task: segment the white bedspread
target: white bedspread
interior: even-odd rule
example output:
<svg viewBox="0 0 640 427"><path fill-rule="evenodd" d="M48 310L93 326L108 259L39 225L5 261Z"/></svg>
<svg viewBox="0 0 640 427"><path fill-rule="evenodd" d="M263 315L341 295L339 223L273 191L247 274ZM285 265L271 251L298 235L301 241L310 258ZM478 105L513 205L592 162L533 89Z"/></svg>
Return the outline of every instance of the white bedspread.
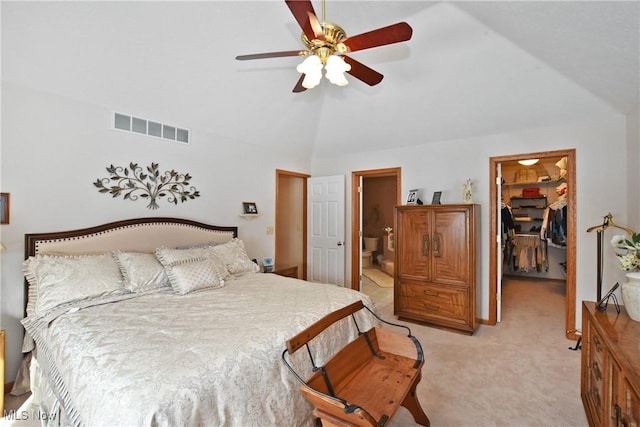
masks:
<svg viewBox="0 0 640 427"><path fill-rule="evenodd" d="M178 426L295 426L310 423L310 408L299 391L297 382L281 361L285 341L326 314L359 299L372 309L374 303L365 295L348 289L258 273L227 281L225 287L181 296L170 293L153 293L122 301L91 307L60 316L46 328L29 328L39 347L39 357L47 356L56 393L67 413L74 422L85 425ZM356 332L350 319L345 319L317 339L313 348L318 365L354 337ZM307 351L295 353L293 363L305 379L309 373ZM360 329L367 330L376 322L371 315L362 310L358 315Z"/></svg>

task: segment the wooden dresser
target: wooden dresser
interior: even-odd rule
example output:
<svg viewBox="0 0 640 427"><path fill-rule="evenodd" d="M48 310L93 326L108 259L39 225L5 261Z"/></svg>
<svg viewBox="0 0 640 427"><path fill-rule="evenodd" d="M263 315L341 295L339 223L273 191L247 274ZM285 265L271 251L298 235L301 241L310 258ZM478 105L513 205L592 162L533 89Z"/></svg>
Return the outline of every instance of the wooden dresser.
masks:
<svg viewBox="0 0 640 427"><path fill-rule="evenodd" d="M611 302L606 312L595 310L595 303L584 301L582 305L582 325L581 396L590 426L640 427L640 323L629 318L622 306L619 315Z"/></svg>
<svg viewBox="0 0 640 427"><path fill-rule="evenodd" d="M476 292L477 270L476 250L477 238L476 234L479 211L479 205L462 204L456 205L396 206L395 244L394 313L401 318L419 321L430 325L472 334L476 327Z"/></svg>

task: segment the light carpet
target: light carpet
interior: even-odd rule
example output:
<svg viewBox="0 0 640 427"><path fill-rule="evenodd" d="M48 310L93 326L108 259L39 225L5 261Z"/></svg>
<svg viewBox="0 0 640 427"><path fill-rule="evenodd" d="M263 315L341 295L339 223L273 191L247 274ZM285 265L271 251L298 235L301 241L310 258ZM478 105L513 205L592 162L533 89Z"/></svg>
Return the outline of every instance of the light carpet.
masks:
<svg viewBox="0 0 640 427"><path fill-rule="evenodd" d="M580 397L580 351L568 350L576 344L564 337L564 283L514 280L508 279L503 284L503 322L495 326L480 325L473 337L412 323L398 321L393 314L393 295L383 295L383 290L370 283L363 283L363 291L376 290L374 298L380 315L387 320L408 325L422 344L426 357L422 380L417 388L418 398L433 427L446 426L480 427L494 426L559 427L588 425ZM389 424L394 427L417 425L407 410L401 407Z"/></svg>
<svg viewBox="0 0 640 427"><path fill-rule="evenodd" d="M384 288L393 288L394 284L394 278L384 272L378 268L374 267L368 267L363 269L363 275L367 277L377 285Z"/></svg>

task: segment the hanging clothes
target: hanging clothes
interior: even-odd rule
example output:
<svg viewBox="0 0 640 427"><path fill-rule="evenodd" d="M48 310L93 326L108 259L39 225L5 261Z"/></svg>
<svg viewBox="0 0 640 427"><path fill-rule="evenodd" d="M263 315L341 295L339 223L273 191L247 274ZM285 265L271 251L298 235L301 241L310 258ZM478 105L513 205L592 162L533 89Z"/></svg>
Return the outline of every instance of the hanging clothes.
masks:
<svg viewBox="0 0 640 427"><path fill-rule="evenodd" d="M503 262L509 262L513 256L513 253L515 245L514 241L515 233L515 224L511 210L508 206L503 203L501 207L501 218L502 228L501 239L503 254Z"/></svg>
<svg viewBox="0 0 640 427"><path fill-rule="evenodd" d="M544 216L543 225L544 235L541 229L541 237L544 239L548 239L552 244L560 246L567 246L567 215L568 209L566 199L566 197L562 197L547 207Z"/></svg>
<svg viewBox="0 0 640 427"><path fill-rule="evenodd" d="M538 234L518 234L516 238L514 254L514 271L518 271L527 272L531 271L544 272L548 271L548 267L547 248L545 240L541 239Z"/></svg>
<svg viewBox="0 0 640 427"><path fill-rule="evenodd" d="M507 234L511 231L515 230L515 225L512 213L509 207L503 203L501 209L501 219L503 227L503 233Z"/></svg>

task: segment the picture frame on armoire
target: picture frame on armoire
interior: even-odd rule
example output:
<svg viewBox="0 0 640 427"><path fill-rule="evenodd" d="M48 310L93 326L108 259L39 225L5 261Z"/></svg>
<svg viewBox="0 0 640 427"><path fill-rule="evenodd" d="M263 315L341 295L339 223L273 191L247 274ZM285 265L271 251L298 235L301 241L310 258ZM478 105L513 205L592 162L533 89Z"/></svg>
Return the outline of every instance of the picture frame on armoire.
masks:
<svg viewBox="0 0 640 427"><path fill-rule="evenodd" d="M432 203L430 204L435 205L440 205L441 203L441 199L442 191L437 191L433 193Z"/></svg>
<svg viewBox="0 0 640 427"><path fill-rule="evenodd" d="M406 203L408 205L417 205L419 200L418 195L419 189L411 189L413 190L409 190Z"/></svg>

